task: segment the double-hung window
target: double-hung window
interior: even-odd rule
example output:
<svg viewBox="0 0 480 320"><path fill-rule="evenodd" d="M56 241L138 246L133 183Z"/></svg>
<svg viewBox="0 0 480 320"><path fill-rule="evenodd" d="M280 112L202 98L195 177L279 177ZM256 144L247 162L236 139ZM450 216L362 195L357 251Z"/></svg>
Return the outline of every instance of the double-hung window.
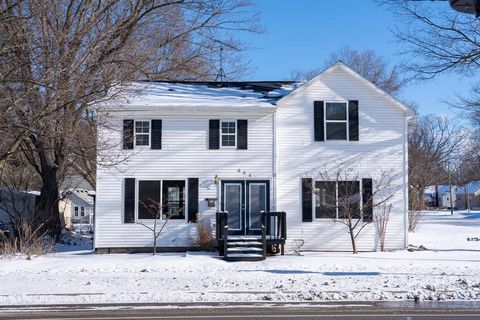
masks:
<svg viewBox="0 0 480 320"><path fill-rule="evenodd" d="M315 181L315 218L345 219L350 216L353 219L361 217L360 204L361 199L360 190L360 185L359 181L340 181L336 182L328 181Z"/></svg>
<svg viewBox="0 0 480 320"><path fill-rule="evenodd" d="M80 208L80 215L81 217L85 217L85 208L86 207L82 206Z"/></svg>
<svg viewBox="0 0 480 320"><path fill-rule="evenodd" d="M74 217L78 217L79 215L79 207L78 206L74 206Z"/></svg>
<svg viewBox="0 0 480 320"><path fill-rule="evenodd" d="M337 195L336 190L336 183L329 181L315 181L315 218L336 218L336 199Z"/></svg>
<svg viewBox="0 0 480 320"><path fill-rule="evenodd" d="M138 199L137 203L138 209L138 219L185 219L185 180L140 180L138 183Z"/></svg>
<svg viewBox="0 0 480 320"><path fill-rule="evenodd" d="M221 147L236 147L236 122L234 121L222 121L221 124Z"/></svg>
<svg viewBox="0 0 480 320"><path fill-rule="evenodd" d="M325 102L325 132L326 140L347 140L348 134L348 121L347 102Z"/></svg>
<svg viewBox="0 0 480 320"><path fill-rule="evenodd" d="M150 121L135 121L135 146L149 146L150 144Z"/></svg>

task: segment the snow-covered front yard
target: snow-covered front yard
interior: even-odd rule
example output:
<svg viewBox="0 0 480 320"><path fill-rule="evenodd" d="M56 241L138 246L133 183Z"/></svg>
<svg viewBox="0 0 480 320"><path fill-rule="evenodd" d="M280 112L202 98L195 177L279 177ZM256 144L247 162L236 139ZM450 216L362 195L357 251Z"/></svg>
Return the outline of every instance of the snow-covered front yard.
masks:
<svg viewBox="0 0 480 320"><path fill-rule="evenodd" d="M404 251L383 253L378 252L353 255L349 253L306 253L302 256L289 255L270 257L264 262L229 263L216 258L214 254L205 253L161 254L154 257L147 254L122 254L96 255L87 250L68 251L65 246L58 252L29 261L22 258L11 260L0 258L0 305L17 304L139 302L241 301L382 300L428 299L437 300L480 300L480 241L468 241L467 238L480 238L480 212L468 214L457 212L452 216L445 212L426 212L417 232L409 237L410 245L422 245L431 250L412 252Z"/></svg>

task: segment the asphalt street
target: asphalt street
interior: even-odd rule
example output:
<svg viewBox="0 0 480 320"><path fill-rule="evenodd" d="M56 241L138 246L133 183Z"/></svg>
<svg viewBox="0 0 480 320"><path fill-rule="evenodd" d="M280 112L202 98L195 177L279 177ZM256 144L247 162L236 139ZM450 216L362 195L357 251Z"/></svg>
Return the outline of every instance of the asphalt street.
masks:
<svg viewBox="0 0 480 320"><path fill-rule="evenodd" d="M290 303L286 304L274 303L242 304L203 304L199 303L187 304L123 304L109 305L105 304L93 305L61 305L39 306L0 306L0 319L124 319L335 319L339 320L354 319L460 319L480 319L480 302L461 302L427 303L416 304L412 302L347 302L333 303Z"/></svg>

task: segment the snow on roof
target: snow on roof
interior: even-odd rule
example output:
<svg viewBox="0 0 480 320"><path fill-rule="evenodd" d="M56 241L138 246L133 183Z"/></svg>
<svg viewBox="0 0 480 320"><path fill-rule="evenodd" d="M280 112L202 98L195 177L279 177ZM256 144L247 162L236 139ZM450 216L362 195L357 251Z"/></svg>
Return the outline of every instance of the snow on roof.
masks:
<svg viewBox="0 0 480 320"><path fill-rule="evenodd" d="M457 194L461 194L460 195L465 193L465 186L466 186L469 194L476 194L479 190L480 192L480 181L471 181L465 185L460 187L457 193Z"/></svg>
<svg viewBox="0 0 480 320"><path fill-rule="evenodd" d="M78 197L84 201L88 203L92 203L93 205L93 196L91 193L91 191L83 189L77 188L76 189L64 190L64 195L66 198L71 200L72 198L69 197L72 195L74 195Z"/></svg>
<svg viewBox="0 0 480 320"><path fill-rule="evenodd" d="M144 106L167 107L187 106L194 107L202 106L223 107L247 107L251 106L260 107L271 107L275 106L276 101L287 95L301 84L296 82L288 81L258 81L254 82L226 82L222 83L214 82L136 82L130 85L125 91L125 93L119 95L118 100L126 105L135 106Z"/></svg>

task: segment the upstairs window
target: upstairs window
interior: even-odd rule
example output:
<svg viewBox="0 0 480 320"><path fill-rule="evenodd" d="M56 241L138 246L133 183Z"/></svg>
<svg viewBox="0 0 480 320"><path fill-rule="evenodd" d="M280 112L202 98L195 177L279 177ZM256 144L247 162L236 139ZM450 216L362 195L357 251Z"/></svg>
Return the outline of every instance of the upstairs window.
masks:
<svg viewBox="0 0 480 320"><path fill-rule="evenodd" d="M150 144L150 121L135 121L135 146L149 146Z"/></svg>
<svg viewBox="0 0 480 320"><path fill-rule="evenodd" d="M78 206L74 206L74 217L78 217L79 215L79 207Z"/></svg>
<svg viewBox="0 0 480 320"><path fill-rule="evenodd" d="M236 147L236 122L234 121L222 121L221 124L221 147Z"/></svg>
<svg viewBox="0 0 480 320"><path fill-rule="evenodd" d="M348 135L347 128L348 128L347 103L345 102L326 102L325 105L326 109L325 116L325 126L326 140L347 140Z"/></svg>

